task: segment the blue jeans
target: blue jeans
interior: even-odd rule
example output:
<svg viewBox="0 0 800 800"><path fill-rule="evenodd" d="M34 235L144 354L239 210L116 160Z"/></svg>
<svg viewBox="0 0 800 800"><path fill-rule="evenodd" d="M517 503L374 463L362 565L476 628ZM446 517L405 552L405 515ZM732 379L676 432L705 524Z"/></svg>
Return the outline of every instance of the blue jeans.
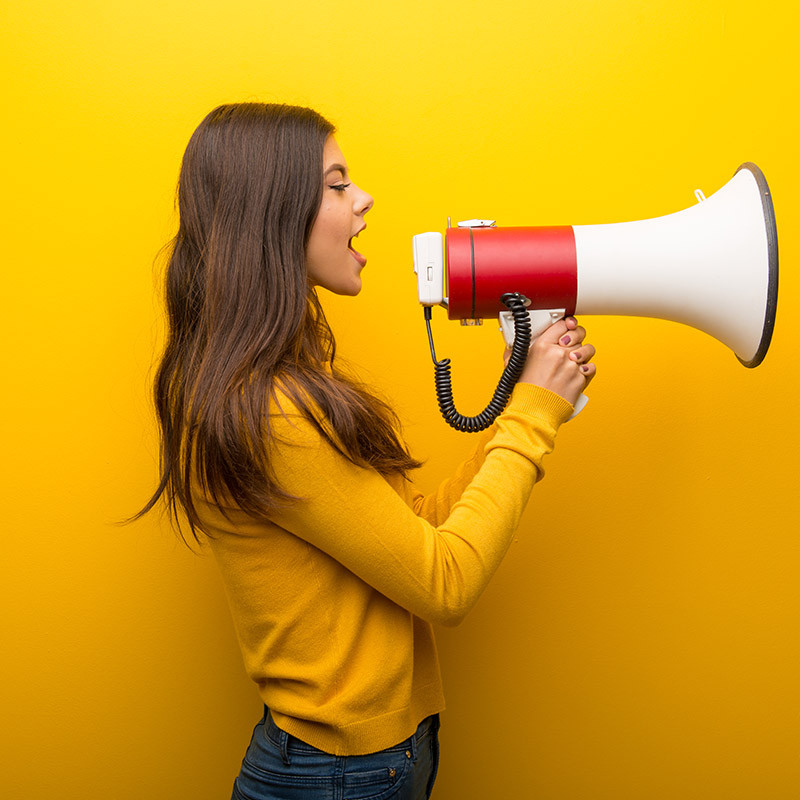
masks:
<svg viewBox="0 0 800 800"><path fill-rule="evenodd" d="M339 757L327 754L278 729L266 707L264 716L256 726L239 774L234 783L232 800L428 800L436 777L439 757L438 733L439 717L434 715L424 720L408 740L371 755Z"/></svg>

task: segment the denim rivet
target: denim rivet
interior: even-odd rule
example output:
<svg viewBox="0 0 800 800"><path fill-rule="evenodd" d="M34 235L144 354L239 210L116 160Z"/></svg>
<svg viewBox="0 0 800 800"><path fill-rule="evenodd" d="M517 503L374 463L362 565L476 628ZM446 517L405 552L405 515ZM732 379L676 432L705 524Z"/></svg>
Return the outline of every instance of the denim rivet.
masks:
<svg viewBox="0 0 800 800"><path fill-rule="evenodd" d="M411 752L407 750L406 753L407 758L409 758L409 760L412 756Z"/></svg>
<svg viewBox="0 0 800 800"><path fill-rule="evenodd" d="M394 768L390 768L389 771L389 776L392 778L394 778L396 774L396 770Z"/></svg>

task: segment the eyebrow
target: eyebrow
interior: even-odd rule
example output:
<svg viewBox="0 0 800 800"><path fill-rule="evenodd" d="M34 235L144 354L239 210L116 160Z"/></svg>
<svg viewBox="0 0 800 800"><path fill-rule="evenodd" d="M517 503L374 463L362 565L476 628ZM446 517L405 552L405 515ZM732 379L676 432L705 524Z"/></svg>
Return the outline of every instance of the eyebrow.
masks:
<svg viewBox="0 0 800 800"><path fill-rule="evenodd" d="M338 164L333 164L325 171L324 176L326 176L330 173L337 170L341 172L344 176L347 170L345 166Z"/></svg>

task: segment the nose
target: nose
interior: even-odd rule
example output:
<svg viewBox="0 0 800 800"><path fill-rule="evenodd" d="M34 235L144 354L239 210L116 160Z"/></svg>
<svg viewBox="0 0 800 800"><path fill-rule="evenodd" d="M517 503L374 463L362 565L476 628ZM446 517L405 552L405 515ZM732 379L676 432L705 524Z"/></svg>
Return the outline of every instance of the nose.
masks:
<svg viewBox="0 0 800 800"><path fill-rule="evenodd" d="M357 195L354 204L355 213L362 216L368 212L373 207L374 203L373 197L366 192L358 188Z"/></svg>

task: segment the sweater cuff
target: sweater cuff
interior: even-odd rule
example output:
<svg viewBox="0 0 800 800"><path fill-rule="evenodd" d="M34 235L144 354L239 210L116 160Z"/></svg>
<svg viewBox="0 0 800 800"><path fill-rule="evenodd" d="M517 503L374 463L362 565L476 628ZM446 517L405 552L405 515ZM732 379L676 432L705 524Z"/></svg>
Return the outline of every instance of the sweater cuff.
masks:
<svg viewBox="0 0 800 800"><path fill-rule="evenodd" d="M511 411L540 419L552 426L554 430L569 419L574 411L574 406L559 395L542 387L528 383L516 383L506 410Z"/></svg>

